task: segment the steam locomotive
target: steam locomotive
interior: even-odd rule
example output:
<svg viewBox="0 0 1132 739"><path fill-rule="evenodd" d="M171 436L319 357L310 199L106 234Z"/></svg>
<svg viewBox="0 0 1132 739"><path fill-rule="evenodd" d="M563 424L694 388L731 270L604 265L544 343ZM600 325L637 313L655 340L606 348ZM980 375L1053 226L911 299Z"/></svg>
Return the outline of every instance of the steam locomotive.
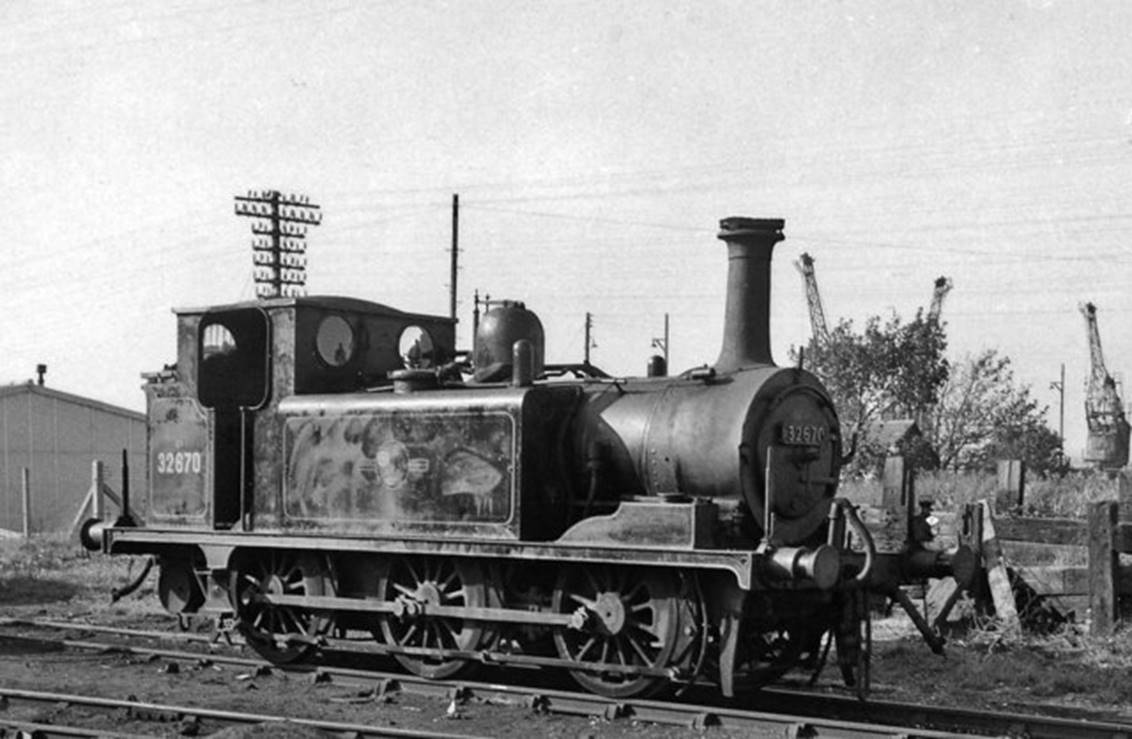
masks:
<svg viewBox="0 0 1132 739"><path fill-rule="evenodd" d="M719 226L729 257L723 348L716 362L675 375L612 378L588 365L546 365L542 324L522 303L496 304L479 322L470 362L456 351L453 320L342 297L293 297L177 311L177 363L144 377L149 414L146 525L126 514L114 524L91 520L83 530L86 545L111 554L155 554L161 604L172 614L232 615L251 645L277 664L300 660L324 644L360 646L393 657L414 674L445 679L481 662L566 669L586 690L624 698L706 681L730 697L739 686L766 684L800 663L813 663L824 637L835 641L842 673L850 684L868 674L868 592L888 592L909 577L952 571L957 560L948 553L879 552L853 506L836 497L843 444L835 408L819 380L801 367L778 367L770 356L769 306L771 250L782 238L783 220L727 218Z"/></svg>

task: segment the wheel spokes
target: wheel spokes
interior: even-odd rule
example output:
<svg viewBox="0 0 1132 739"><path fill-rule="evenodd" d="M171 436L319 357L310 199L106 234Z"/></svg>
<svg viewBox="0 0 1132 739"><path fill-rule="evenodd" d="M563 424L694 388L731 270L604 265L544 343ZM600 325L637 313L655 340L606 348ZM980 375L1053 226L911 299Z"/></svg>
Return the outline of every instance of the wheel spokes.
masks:
<svg viewBox="0 0 1132 739"><path fill-rule="evenodd" d="M249 641L255 649L272 662L279 663L293 662L308 653L311 647L309 640L287 640L291 636L314 637L330 628L330 620L302 607L285 606L265 601L261 596L321 596L324 592L328 570L317 556L266 551L257 553L243 553L232 571L230 596Z"/></svg>
<svg viewBox="0 0 1132 739"><path fill-rule="evenodd" d="M413 636L419 631L419 625L414 623L415 624L410 624L408 630L403 635L399 641L400 645L412 645L413 641Z"/></svg>
<svg viewBox="0 0 1132 739"><path fill-rule="evenodd" d="M422 605L422 609L409 609L401 615L389 614L381 617L380 624L385 641L402 647L427 650L447 650L470 651L478 647L485 631L478 623L448 616L440 617L429 610L438 606L483 608L486 604L482 570L475 562L426 557L401 557L391 563L379 583L379 591L386 600L404 599ZM440 654L411 654L395 653L395 657L412 672L430 678L450 677L464 667L465 662Z"/></svg>
<svg viewBox="0 0 1132 739"><path fill-rule="evenodd" d="M458 582L458 574L453 567L453 570L443 582L438 584L438 589L442 592L447 592L454 582Z"/></svg>
<svg viewBox="0 0 1132 739"><path fill-rule="evenodd" d="M559 629L553 634L560 657L579 663L589 669L572 670L572 675L584 687L594 692L612 697L629 697L654 692L666 684L666 679L650 672L669 669L681 658L675 654L682 637L678 594L680 581L674 573L614 566L566 569L559 578L554 597L554 609L560 613L572 613L584 609L587 617L581 630ZM634 672L634 668L642 669L646 674Z"/></svg>
<svg viewBox="0 0 1132 739"><path fill-rule="evenodd" d="M603 587L596 576L588 568L584 572L589 585L595 597L608 588ZM605 574L604 569L599 574L604 575Z"/></svg>
<svg viewBox="0 0 1132 739"><path fill-rule="evenodd" d="M640 658L641 662L639 664L647 665L651 663L652 659L652 656L648 654L639 642L639 641L630 637L626 637L633 649Z"/></svg>
<svg viewBox="0 0 1132 739"><path fill-rule="evenodd" d="M579 661L584 661L585 656L598 641L598 637L591 636L576 654L576 659Z"/></svg>
<svg viewBox="0 0 1132 739"><path fill-rule="evenodd" d="M622 665L627 665L630 663L624 651L624 639L620 638L615 638L614 641L615 642L617 658Z"/></svg>
<svg viewBox="0 0 1132 739"><path fill-rule="evenodd" d="M576 593L570 593L568 597L578 603L591 610L596 610L597 606L597 602L596 599L590 599Z"/></svg>
<svg viewBox="0 0 1132 739"><path fill-rule="evenodd" d="M426 581L427 578L422 578L418 573L412 560L407 559L403 562L411 581L414 585L418 585Z"/></svg>

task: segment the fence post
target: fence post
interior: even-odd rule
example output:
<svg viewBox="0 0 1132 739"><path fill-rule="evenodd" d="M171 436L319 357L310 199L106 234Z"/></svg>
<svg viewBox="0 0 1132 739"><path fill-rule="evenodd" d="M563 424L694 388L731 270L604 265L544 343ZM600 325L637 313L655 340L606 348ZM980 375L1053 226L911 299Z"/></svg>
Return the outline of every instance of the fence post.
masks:
<svg viewBox="0 0 1132 739"><path fill-rule="evenodd" d="M1118 514L1118 503L1114 501L1103 501L1090 504L1088 514L1088 576L1091 619L1089 632L1094 635L1109 635L1113 632L1117 615L1116 577L1118 572L1117 557L1114 540Z"/></svg>
<svg viewBox="0 0 1132 739"><path fill-rule="evenodd" d="M882 527L873 533L877 551L884 553L901 552L908 546L911 538L911 526L914 504L914 470L902 455L889 455L885 460L882 490L881 508L884 512Z"/></svg>
<svg viewBox="0 0 1132 739"><path fill-rule="evenodd" d="M91 494L93 495L92 508L92 516L100 520L105 520L105 501L103 493L103 488L105 487L103 463L99 460L92 461L91 484Z"/></svg>
<svg viewBox="0 0 1132 739"><path fill-rule="evenodd" d="M30 470L26 467L22 468L21 483L22 519L22 527L23 537L26 539L30 537L31 529L31 506L30 483Z"/></svg>
<svg viewBox="0 0 1132 739"><path fill-rule="evenodd" d="M960 542L970 547L975 553L978 559L979 568L985 574L987 567L986 558L983 546L983 506L978 502L965 504L963 514ZM969 590L975 602L976 607L980 613L989 613L993 606L988 583L986 577L977 576L971 584Z"/></svg>
<svg viewBox="0 0 1132 739"><path fill-rule="evenodd" d="M1001 545L998 540L994 526L991 503L980 499L979 504L983 511L982 520L981 543L984 565L987 575L987 580L997 617L1007 632L1017 633L1020 628L1019 616Z"/></svg>
<svg viewBox="0 0 1132 739"><path fill-rule="evenodd" d="M1022 460L1014 459L1006 459L997 461L997 489L1008 494L1016 508L1021 510L1024 504L1025 482L1025 465Z"/></svg>

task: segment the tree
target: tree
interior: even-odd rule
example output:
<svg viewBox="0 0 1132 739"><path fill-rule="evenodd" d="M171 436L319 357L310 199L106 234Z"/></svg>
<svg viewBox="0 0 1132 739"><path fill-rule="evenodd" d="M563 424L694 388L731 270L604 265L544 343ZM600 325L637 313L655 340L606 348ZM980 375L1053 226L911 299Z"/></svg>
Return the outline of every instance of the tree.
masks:
<svg viewBox="0 0 1132 739"><path fill-rule="evenodd" d="M937 321L930 320L919 310L914 319L906 323L894 315L885 322L875 316L868 319L863 330L856 332L851 321L843 319L830 331L826 340L812 339L805 351L805 365L826 384L838 410L844 440L857 435L857 454L847 470L851 473L871 472L887 450L879 448L874 436L878 421L899 418L914 418L923 426L949 374L949 364L944 355L947 343L945 330Z"/></svg>
<svg viewBox="0 0 1132 739"><path fill-rule="evenodd" d="M964 359L942 386L929 428L928 439L939 456L941 468L959 470L992 468L996 460L1004 458L1022 459L1029 469L1039 474L1046 474L1056 462L1055 455L1062 441L1045 423L1046 408L1030 396L1030 387L1016 383L1010 359L991 349Z"/></svg>

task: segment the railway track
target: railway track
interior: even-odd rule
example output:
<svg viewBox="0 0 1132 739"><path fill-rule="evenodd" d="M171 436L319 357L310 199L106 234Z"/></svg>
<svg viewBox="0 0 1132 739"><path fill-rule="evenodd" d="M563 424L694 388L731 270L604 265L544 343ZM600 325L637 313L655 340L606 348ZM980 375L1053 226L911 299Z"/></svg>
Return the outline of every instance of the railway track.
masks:
<svg viewBox="0 0 1132 739"><path fill-rule="evenodd" d="M215 710L194 706L182 706L110 699L75 694L20 690L0 687L0 728L22 733L35 739L47 739L51 737L145 737L153 734L109 732L104 728L87 728L8 719L4 713L22 706L34 709L57 706L116 715L121 720L163 727L154 734L167 734L168 726L176 727L174 733L193 735L200 733L202 724L217 730L229 727L283 722L359 739L374 737L397 737L403 739L476 739L475 735L326 721L297 717Z"/></svg>
<svg viewBox="0 0 1132 739"><path fill-rule="evenodd" d="M376 695L401 692L459 701L476 700L527 706L536 711L581 716L596 716L613 721L625 718L651 723L702 729L713 725L731 731L780 736L832 736L863 737L974 735L1065 738L1132 737L1132 724L1059 718L1015 713L989 712L886 701L861 701L844 696L770 688L757 695L758 705L774 705L774 711L754 711L718 704L639 700L618 701L590 694L548 688L472 681L432 681L401 673L323 665L296 665L287 672L310 674L312 680L326 681ZM52 621L0 620L0 627L76 631L135 639L171 640L210 646L208 653L78 639L22 635L16 638L48 640L73 650L111 651L187 665L204 660L250 673L266 674L275 669L260 659L241 656L223 646L218 653L214 635L147 631Z"/></svg>

